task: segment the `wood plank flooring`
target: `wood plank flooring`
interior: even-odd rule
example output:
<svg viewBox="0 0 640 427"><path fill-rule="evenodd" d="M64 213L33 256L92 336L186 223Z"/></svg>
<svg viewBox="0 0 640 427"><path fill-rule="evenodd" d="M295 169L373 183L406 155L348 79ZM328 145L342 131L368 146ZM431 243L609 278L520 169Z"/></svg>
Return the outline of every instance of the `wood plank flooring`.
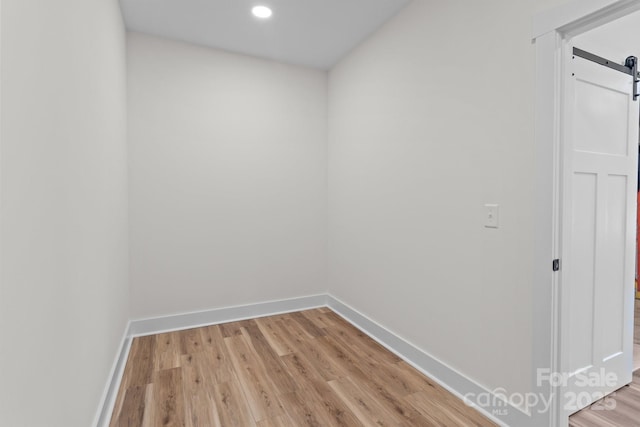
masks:
<svg viewBox="0 0 640 427"><path fill-rule="evenodd" d="M640 299L636 299L635 304L634 330L634 371L640 369Z"/></svg>
<svg viewBox="0 0 640 427"><path fill-rule="evenodd" d="M640 299L636 299L635 304L635 308L634 329L634 344L639 344L640 346Z"/></svg>
<svg viewBox="0 0 640 427"><path fill-rule="evenodd" d="M624 387L616 392L605 401L599 401L580 411L570 417L570 427L636 427L640 426L640 371L635 371L633 377L633 382L628 386ZM607 409L612 400L616 402L613 410Z"/></svg>
<svg viewBox="0 0 640 427"><path fill-rule="evenodd" d="M240 427L368 426L495 426L492 422L372 340L329 309L316 309L307 311L137 338L133 342L109 427L203 426Z"/></svg>
<svg viewBox="0 0 640 427"><path fill-rule="evenodd" d="M613 396L608 397L615 400L615 409L611 410L605 410L607 404L611 404L611 400L605 401L599 401L580 411L570 417L570 427L636 427L640 426L640 370L636 370L633 376L633 380L630 385L619 390ZM635 309L635 318L634 341L635 345L640 344L640 300L636 300Z"/></svg>

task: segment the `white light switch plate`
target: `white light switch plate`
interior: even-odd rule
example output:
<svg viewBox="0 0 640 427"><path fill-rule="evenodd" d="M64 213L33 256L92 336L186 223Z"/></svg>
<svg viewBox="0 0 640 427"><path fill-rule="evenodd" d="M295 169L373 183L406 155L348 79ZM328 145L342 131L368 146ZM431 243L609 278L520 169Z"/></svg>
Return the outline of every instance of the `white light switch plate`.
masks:
<svg viewBox="0 0 640 427"><path fill-rule="evenodd" d="M485 204L485 228L499 228L499 205L495 204Z"/></svg>

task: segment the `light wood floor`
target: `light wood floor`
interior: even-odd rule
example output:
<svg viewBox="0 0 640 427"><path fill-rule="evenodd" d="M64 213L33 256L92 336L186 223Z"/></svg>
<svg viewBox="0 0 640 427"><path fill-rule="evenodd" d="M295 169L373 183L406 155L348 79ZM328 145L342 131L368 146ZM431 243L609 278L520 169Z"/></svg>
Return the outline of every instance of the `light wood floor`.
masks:
<svg viewBox="0 0 640 427"><path fill-rule="evenodd" d="M635 304L635 314L634 323L635 327L634 332L634 343L636 344L640 344L640 299L636 299Z"/></svg>
<svg viewBox="0 0 640 427"><path fill-rule="evenodd" d="M635 304L634 332L634 370L640 369L640 299L636 299Z"/></svg>
<svg viewBox="0 0 640 427"><path fill-rule="evenodd" d="M203 426L243 427L292 426L495 426L490 421L359 331L329 309L318 309L301 312L138 338L133 342L111 421L110 427Z"/></svg>
<svg viewBox="0 0 640 427"><path fill-rule="evenodd" d="M615 401L615 409L611 410L606 409L611 401L607 402L599 401L571 416L570 419L570 427L636 427L640 426L640 371L635 371L633 377L633 382L628 386L624 387L611 396L607 398Z"/></svg>
<svg viewBox="0 0 640 427"><path fill-rule="evenodd" d="M633 380L630 385L619 390L612 396L608 399L614 399L616 405L614 410L606 410L602 409L610 402L599 401L588 407L582 410L570 417L570 427L636 427L640 426L640 370L636 370L633 376ZM636 300L635 311L635 319L634 344L640 344L640 300Z"/></svg>

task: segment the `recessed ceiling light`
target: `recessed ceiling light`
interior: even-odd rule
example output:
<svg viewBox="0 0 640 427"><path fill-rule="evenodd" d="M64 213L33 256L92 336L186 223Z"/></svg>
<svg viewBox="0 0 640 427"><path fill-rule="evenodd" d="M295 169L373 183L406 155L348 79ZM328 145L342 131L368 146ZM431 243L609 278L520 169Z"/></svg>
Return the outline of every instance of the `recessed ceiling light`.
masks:
<svg viewBox="0 0 640 427"><path fill-rule="evenodd" d="M261 6L256 6L252 8L252 14L257 17L263 19L265 19L271 17L273 12L272 11L269 7L260 5Z"/></svg>

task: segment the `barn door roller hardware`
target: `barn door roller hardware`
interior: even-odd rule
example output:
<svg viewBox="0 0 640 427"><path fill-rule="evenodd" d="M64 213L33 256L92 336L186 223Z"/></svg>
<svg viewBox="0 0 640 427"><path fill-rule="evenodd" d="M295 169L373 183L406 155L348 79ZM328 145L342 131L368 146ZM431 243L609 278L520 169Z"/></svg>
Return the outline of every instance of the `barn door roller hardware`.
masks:
<svg viewBox="0 0 640 427"><path fill-rule="evenodd" d="M619 64L575 47L573 49L573 55L577 56L629 75L633 77L633 99L637 100L640 95L639 87L640 81L640 76L638 72L638 58L634 56L629 56L626 60L624 65Z"/></svg>
<svg viewBox="0 0 640 427"><path fill-rule="evenodd" d="M637 100L640 95L639 86L640 80L640 76L638 72L638 58L634 56L629 56L625 62L625 66L631 70L630 74L633 79L633 97L634 101Z"/></svg>

